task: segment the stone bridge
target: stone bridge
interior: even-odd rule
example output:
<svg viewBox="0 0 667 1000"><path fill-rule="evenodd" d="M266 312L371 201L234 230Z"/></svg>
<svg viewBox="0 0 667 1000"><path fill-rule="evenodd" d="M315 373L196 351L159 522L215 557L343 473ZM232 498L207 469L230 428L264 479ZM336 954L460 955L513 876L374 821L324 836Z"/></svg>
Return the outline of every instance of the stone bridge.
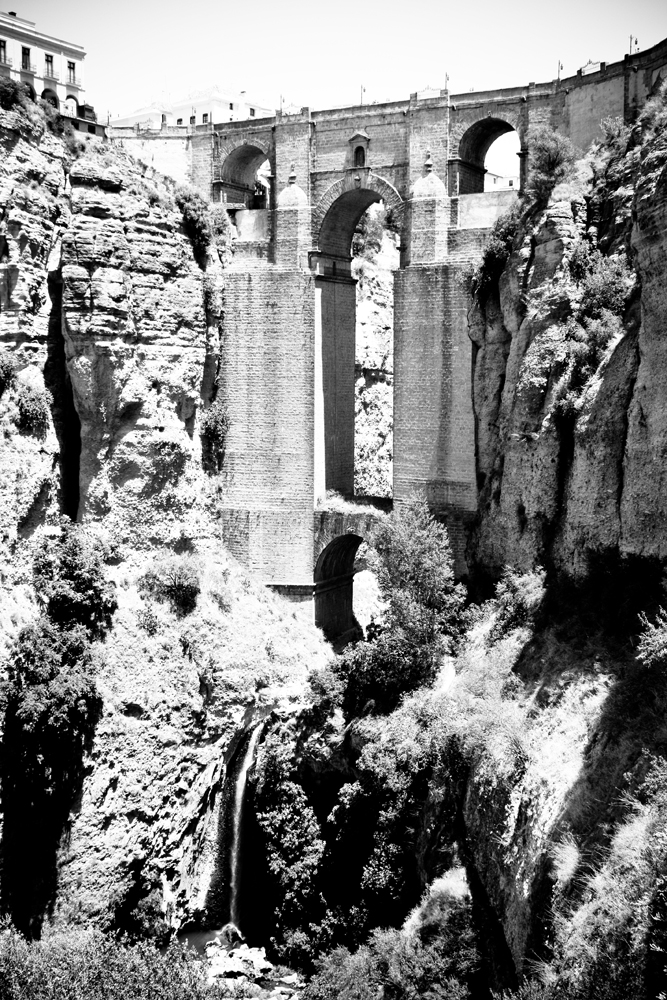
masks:
<svg viewBox="0 0 667 1000"><path fill-rule="evenodd" d="M530 128L548 122L583 150L600 135L600 120L611 115L631 121L667 71L667 40L650 50L565 80L482 93L412 95L408 101L311 112L308 108L268 119L198 127L188 137L191 181L209 200L226 203L238 232L233 262L226 278L225 323L220 371L231 419L224 470L223 519L228 544L239 558L272 585L296 597L331 594L331 608L318 601L318 621L344 629L351 606L351 577L356 547L364 529L343 528L322 547L323 527L315 511L328 490L350 496L354 490L355 282L351 276L351 240L358 221L371 204L382 200L401 225L400 267L394 275L394 503L401 503L416 492L425 494L434 512L449 522L460 573L464 571L464 528L476 508L475 431L471 399L472 356L467 327L467 298L459 279L462 267L480 257L490 226L516 195L512 191L484 193L484 157L495 138L514 129L519 136L521 184L530 169ZM257 171L268 160L268 179Z"/></svg>

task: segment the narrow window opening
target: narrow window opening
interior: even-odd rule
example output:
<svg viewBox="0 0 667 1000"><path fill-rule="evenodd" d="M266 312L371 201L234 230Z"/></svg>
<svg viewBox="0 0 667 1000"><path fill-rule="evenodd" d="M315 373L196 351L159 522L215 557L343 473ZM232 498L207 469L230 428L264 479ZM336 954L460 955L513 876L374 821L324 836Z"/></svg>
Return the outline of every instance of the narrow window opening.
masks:
<svg viewBox="0 0 667 1000"><path fill-rule="evenodd" d="M30 51L31 51L29 47L22 47L22 70L26 71L30 71L31 67L30 60Z"/></svg>
<svg viewBox="0 0 667 1000"><path fill-rule="evenodd" d="M358 146L355 150L355 167L365 167L365 150L363 146Z"/></svg>

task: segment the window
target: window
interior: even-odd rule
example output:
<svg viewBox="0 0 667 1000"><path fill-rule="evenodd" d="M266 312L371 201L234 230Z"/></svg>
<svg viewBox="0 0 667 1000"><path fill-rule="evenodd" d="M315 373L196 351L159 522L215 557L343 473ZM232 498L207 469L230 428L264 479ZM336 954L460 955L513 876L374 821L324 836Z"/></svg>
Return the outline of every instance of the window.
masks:
<svg viewBox="0 0 667 1000"><path fill-rule="evenodd" d="M45 76L53 78L54 74L53 65L53 55L45 54Z"/></svg>
<svg viewBox="0 0 667 1000"><path fill-rule="evenodd" d="M355 167L359 168L361 167L365 167L365 150L363 146L357 146L355 150Z"/></svg>
<svg viewBox="0 0 667 1000"><path fill-rule="evenodd" d="M183 124L183 120L182 118L178 118L176 123L177 125L181 125Z"/></svg>
<svg viewBox="0 0 667 1000"><path fill-rule="evenodd" d="M190 125L194 125L196 121L196 117L195 115L191 115L189 121Z"/></svg>
<svg viewBox="0 0 667 1000"><path fill-rule="evenodd" d="M234 107L233 103L230 103L229 106L229 110L233 110L234 108Z"/></svg>
<svg viewBox="0 0 667 1000"><path fill-rule="evenodd" d="M209 114L205 112L202 116L202 123L204 124L208 124L209 120Z"/></svg>
<svg viewBox="0 0 667 1000"><path fill-rule="evenodd" d="M30 47L22 47L22 70L30 71Z"/></svg>
<svg viewBox="0 0 667 1000"><path fill-rule="evenodd" d="M68 79L68 83L76 83L76 66L75 62L68 61L67 65Z"/></svg>
<svg viewBox="0 0 667 1000"><path fill-rule="evenodd" d="M251 117L254 117L255 115L255 110L254 108L250 108L249 111Z"/></svg>
<svg viewBox="0 0 667 1000"><path fill-rule="evenodd" d="M6 42L4 39L0 39L0 63L7 64L6 46Z"/></svg>

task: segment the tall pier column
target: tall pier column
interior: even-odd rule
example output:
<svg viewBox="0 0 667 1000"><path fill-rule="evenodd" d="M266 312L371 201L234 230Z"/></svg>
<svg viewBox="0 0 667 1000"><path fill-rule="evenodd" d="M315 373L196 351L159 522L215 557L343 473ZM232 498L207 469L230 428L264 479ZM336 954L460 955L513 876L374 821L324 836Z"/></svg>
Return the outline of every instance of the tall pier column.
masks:
<svg viewBox="0 0 667 1000"><path fill-rule="evenodd" d="M476 509L474 454L474 424L471 396L471 346L467 331L467 297L460 281L462 266L455 256L456 233L451 230L451 203L444 184L434 171L431 156L427 155L424 174L414 185L407 212L403 268L395 273L394 416L394 501L400 503L419 493L425 495L432 512L447 519L459 573L465 571L463 523Z"/></svg>
<svg viewBox="0 0 667 1000"><path fill-rule="evenodd" d="M305 599L312 599L313 560L315 281L308 264L310 244L310 210L305 192L296 183L297 176L293 166L288 182L278 198L273 220L273 245L252 260L237 253L226 278L226 314L221 359L221 383L231 416L223 470L221 512L225 539L233 554L270 585L288 584Z"/></svg>

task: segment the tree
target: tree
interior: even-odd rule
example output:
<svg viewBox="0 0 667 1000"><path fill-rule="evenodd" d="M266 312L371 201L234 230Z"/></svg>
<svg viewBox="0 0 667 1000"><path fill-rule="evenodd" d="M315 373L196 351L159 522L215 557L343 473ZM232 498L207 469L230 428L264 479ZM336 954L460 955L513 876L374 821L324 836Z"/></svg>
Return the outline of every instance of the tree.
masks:
<svg viewBox="0 0 667 1000"><path fill-rule="evenodd" d="M335 664L334 670L344 680L343 711L348 718L366 711L391 711L405 693L434 680L443 656L451 651L462 629L465 588L455 582L453 558L446 529L430 513L424 499L402 504L379 529L374 538L372 560L386 608L380 620L372 622L368 630L368 640L348 648Z"/></svg>

